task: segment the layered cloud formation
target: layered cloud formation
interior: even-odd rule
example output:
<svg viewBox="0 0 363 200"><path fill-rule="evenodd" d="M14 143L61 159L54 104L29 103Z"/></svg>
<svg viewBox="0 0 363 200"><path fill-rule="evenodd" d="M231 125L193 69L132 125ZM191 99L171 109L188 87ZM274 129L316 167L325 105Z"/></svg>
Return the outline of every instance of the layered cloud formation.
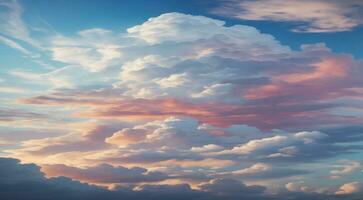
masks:
<svg viewBox="0 0 363 200"><path fill-rule="evenodd" d="M0 115L1 132L0 137L1 155L16 158L27 164L21 164L15 159L0 159L1 176L10 176L1 180L2 188L30 188L30 183L36 188L28 194L49 197L48 191L70 196L58 199L96 198L114 199L122 197L134 199L167 199L179 197L191 199L279 199L283 196L292 199L357 199L363 193L360 181L362 177L361 155L363 136L362 117L363 81L362 61L348 54L337 54L322 43L302 45L297 51L281 43L271 35L262 32L251 26L241 25L228 25L223 21L206 17L177 13L166 13L119 32L98 28L81 30L73 34L49 33L42 39L31 37L33 31L21 19L22 10L16 2L0 3L7 11L2 19L7 19L12 15L16 17L0 26L0 41L22 53L25 57L44 67L43 71L18 69L7 70L7 76L20 81L16 87L30 92L18 92L5 99ZM299 31L315 31L348 30L360 24L339 12L335 15L345 26L332 26L328 20L331 9L339 3L323 1L318 5L324 8L314 24L304 28L298 27ZM257 13L260 2L244 1L239 3L250 10L241 13L241 18L254 19L265 19ZM16 194L3 189L0 194L10 199L20 198ZM277 21L290 13L280 12L273 15ZM15 24L22 29L12 36L11 28ZM304 15L295 21L310 22ZM3 81L12 86L9 78ZM29 180L23 174L29 174ZM351 20L351 24L344 23Z"/></svg>

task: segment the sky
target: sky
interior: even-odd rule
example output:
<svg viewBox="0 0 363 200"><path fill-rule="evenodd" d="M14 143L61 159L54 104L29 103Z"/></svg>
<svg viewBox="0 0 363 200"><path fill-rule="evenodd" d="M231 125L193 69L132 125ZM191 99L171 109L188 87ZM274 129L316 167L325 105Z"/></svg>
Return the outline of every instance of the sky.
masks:
<svg viewBox="0 0 363 200"><path fill-rule="evenodd" d="M283 199L302 200L324 200L328 199L359 200L363 195L363 53L363 1L357 0L144 0L76 0L32 1L0 0L0 198L5 200L30 199L58 200L97 199L163 200L172 199L210 200L230 199L269 200Z"/></svg>

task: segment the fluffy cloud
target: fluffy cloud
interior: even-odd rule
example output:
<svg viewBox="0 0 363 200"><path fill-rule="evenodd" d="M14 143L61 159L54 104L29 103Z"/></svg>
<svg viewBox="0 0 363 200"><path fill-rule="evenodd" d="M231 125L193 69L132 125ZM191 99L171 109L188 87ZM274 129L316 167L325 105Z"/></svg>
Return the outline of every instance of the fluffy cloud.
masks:
<svg viewBox="0 0 363 200"><path fill-rule="evenodd" d="M224 25L223 21L216 20L201 16L184 15L179 13L168 13L155 18L151 18L146 22L141 25L136 26L128 29L129 36L141 39L153 44L167 41L174 42L180 42L191 41L211 37L215 35L214 29L217 27L221 27ZM173 31L166 32L164 31L166 29ZM187 27L187 29L183 29L183 27ZM188 35L183 33L188 32ZM213 31L206 31L211 30Z"/></svg>
<svg viewBox="0 0 363 200"><path fill-rule="evenodd" d="M137 98L154 98L166 96L172 96L198 98L206 96L212 96L228 94L232 91L219 92L228 88L233 89L233 85L228 83L220 83L229 79L236 79L238 72L238 66L226 66L217 64L231 58L239 61L254 60L272 60L285 54L290 52L289 48L278 43L271 35L263 34L252 27L238 25L230 27L225 26L223 21L216 20L201 16L195 16L178 13L168 13L151 19L141 25L128 29L128 33L125 37L137 38L151 44L144 47L145 44L139 44L143 49L132 48L132 54L126 56L130 58L135 58L124 63L121 69L120 77L121 81L114 84L115 87L128 89L124 94ZM125 51L130 51L126 46ZM164 51L165 47L170 51ZM190 82L193 81L192 88Z"/></svg>
<svg viewBox="0 0 363 200"><path fill-rule="evenodd" d="M336 190L336 194L340 195L349 194L355 193L362 192L363 187L362 183L356 182L350 182L352 183L347 183L342 185L338 190L337 192Z"/></svg>
<svg viewBox="0 0 363 200"><path fill-rule="evenodd" d="M308 126L315 129L326 125L352 123L357 123L361 117L357 115L347 116L333 111L338 108L357 109L357 105L346 103L350 100L361 96L359 89L363 84L361 78L362 73L360 69L361 63L354 60L350 56L333 54L322 44L316 45L306 45L302 47L302 51L292 54L286 58L275 61L240 61L219 56L206 56L201 59L185 60L160 52L160 55L142 55L136 59L127 62L122 66L120 74L121 81L116 81L111 88L104 88L91 91L86 95L80 94L78 90L40 96L23 100L24 103L39 104L67 104L88 105L93 104L93 109L81 113L86 117L116 117L125 119L165 118L173 115L184 116L192 116L205 123L224 127L235 124L246 124L265 129L277 128L302 129ZM121 98L102 98L106 91L110 93L121 94ZM326 73L334 70L334 73ZM99 105L103 109L98 109ZM312 116L316 120L311 120Z"/></svg>
<svg viewBox="0 0 363 200"><path fill-rule="evenodd" d="M225 26L225 22L218 20L202 16L196 16L177 13L166 13L154 18L152 18L140 25L135 26L127 30L129 37L137 38L152 44L156 44L166 42L192 42L198 40L203 40L207 43L200 43L210 47L208 50L212 52L219 51L223 53L222 49L217 46L218 42L222 47L222 44L227 44L233 42L242 45L251 45L256 53L255 56L258 56L260 50L269 49L273 51L269 53L283 53L288 52L288 48L280 46L277 41L273 39L270 35L262 34L252 27L239 25L230 27ZM250 37L254 37L257 40L245 40ZM223 42L219 39L224 39L224 42ZM259 46L253 44L261 44Z"/></svg>
<svg viewBox="0 0 363 200"><path fill-rule="evenodd" d="M272 167L268 165L263 163L258 163L256 164L255 164L247 168L236 171L233 171L233 174L239 175L252 174L253 174L265 171L270 169Z"/></svg>
<svg viewBox="0 0 363 200"><path fill-rule="evenodd" d="M295 162L296 166L307 161L330 157L345 153L355 147L342 148L334 143L327 143L328 136L318 131L291 133L280 133L273 136L266 136L247 126L238 126L221 129L216 127L201 125L195 120L191 118L179 118L173 117L165 120L158 120L119 129L120 125L97 126L87 131L83 130L83 136L76 139L75 134L64 137L59 137L26 141L22 143L23 148L5 151L12 155L27 160L28 162L37 161L42 157L42 164L53 164L44 168L44 172L49 176L62 175L89 182L106 182L107 177L112 177L110 181L120 182L124 180L133 181L120 175L117 171L127 171L127 168L104 165L89 168L89 165L108 163L114 166L125 166L130 168L130 175L132 167L142 166L147 170L133 175L139 182L160 181L173 177L173 179L187 179L194 182L200 182L200 176L194 176L192 172L200 171L206 179L214 178L226 178L240 177L248 180L275 179L311 173L303 169L289 170L279 164ZM149 170L156 171L160 168L165 176L155 177L147 172ZM61 162L71 166L77 165L84 167L82 169L61 165L56 165ZM250 166L242 165L238 167L239 163L251 163ZM212 129L216 129L224 134L216 134ZM109 171L112 175L104 172ZM318 154L315 149L319 149ZM63 161L67 157L67 162Z"/></svg>
<svg viewBox="0 0 363 200"><path fill-rule="evenodd" d="M107 138L106 138L105 142L112 144L113 144L123 147L121 146L126 146L129 144L136 143L146 138L146 130L144 129L139 129L135 128L131 129L130 128L126 128L114 133L111 137Z"/></svg>
<svg viewBox="0 0 363 200"><path fill-rule="evenodd" d="M360 1L356 0L344 1L344 2L337 0L323 0L315 1L311 0L303 1L296 1L270 0L257 1L245 0L241 1L229 0L222 3L219 8L214 9L213 13L240 19L291 22L296 26L291 30L298 32L331 32L348 31L362 24L359 19L363 5Z"/></svg>
<svg viewBox="0 0 363 200"><path fill-rule="evenodd" d="M259 149L269 148L277 146L278 146L282 145L280 144L288 140L289 139L285 136L273 136L273 137L258 139L249 141L248 143L235 147L234 147L230 150L225 150L219 153L220 154L248 154L254 151L261 150Z"/></svg>

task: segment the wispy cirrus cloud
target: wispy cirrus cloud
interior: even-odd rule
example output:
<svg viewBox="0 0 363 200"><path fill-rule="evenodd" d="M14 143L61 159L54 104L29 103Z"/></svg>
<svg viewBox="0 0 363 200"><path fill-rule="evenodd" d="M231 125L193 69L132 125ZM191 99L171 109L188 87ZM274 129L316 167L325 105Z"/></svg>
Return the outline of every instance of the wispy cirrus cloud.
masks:
<svg viewBox="0 0 363 200"><path fill-rule="evenodd" d="M30 54L30 52L26 49L14 41L8 38L4 37L0 35L0 41L1 43L6 45L19 51L25 54Z"/></svg>
<svg viewBox="0 0 363 200"><path fill-rule="evenodd" d="M320 0L316 1L312 0L306 0L302 1L296 0L291 0L287 1L281 0L261 0L257 1L249 0L228 0L226 1L222 1L218 7L212 10L212 13L234 18L248 20L276 21L279 22L290 22L292 25L292 31L297 32L333 32L350 31L362 24L361 20L362 16L363 5L361 1L357 0L340 1L338 0Z"/></svg>

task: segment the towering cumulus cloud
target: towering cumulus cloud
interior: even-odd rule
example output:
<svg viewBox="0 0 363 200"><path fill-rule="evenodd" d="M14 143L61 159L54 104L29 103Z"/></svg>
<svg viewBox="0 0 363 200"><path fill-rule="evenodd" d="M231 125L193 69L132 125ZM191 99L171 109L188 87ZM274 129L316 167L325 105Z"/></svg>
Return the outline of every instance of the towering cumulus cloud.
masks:
<svg viewBox="0 0 363 200"><path fill-rule="evenodd" d="M17 68L4 67L4 78L0 78L0 159L0 199L10 200L25 199L102 199L159 200L168 199L215 200L225 199L274 200L280 199L309 200L337 199L358 200L362 195L362 181L363 103L363 64L359 57L337 52L323 43L303 44L298 48L291 48L286 41L280 41L270 34L239 22L174 12L161 14L125 28L121 31L95 28L59 31L43 19L25 21L27 12L17 1L0 1L0 42L20 57L3 62ZM339 1L272 1L222 1L212 12L242 19L304 22L293 27L295 31L306 32L347 31L359 26L360 2L351 0L346 4ZM37 67L21 68L28 63Z"/></svg>

